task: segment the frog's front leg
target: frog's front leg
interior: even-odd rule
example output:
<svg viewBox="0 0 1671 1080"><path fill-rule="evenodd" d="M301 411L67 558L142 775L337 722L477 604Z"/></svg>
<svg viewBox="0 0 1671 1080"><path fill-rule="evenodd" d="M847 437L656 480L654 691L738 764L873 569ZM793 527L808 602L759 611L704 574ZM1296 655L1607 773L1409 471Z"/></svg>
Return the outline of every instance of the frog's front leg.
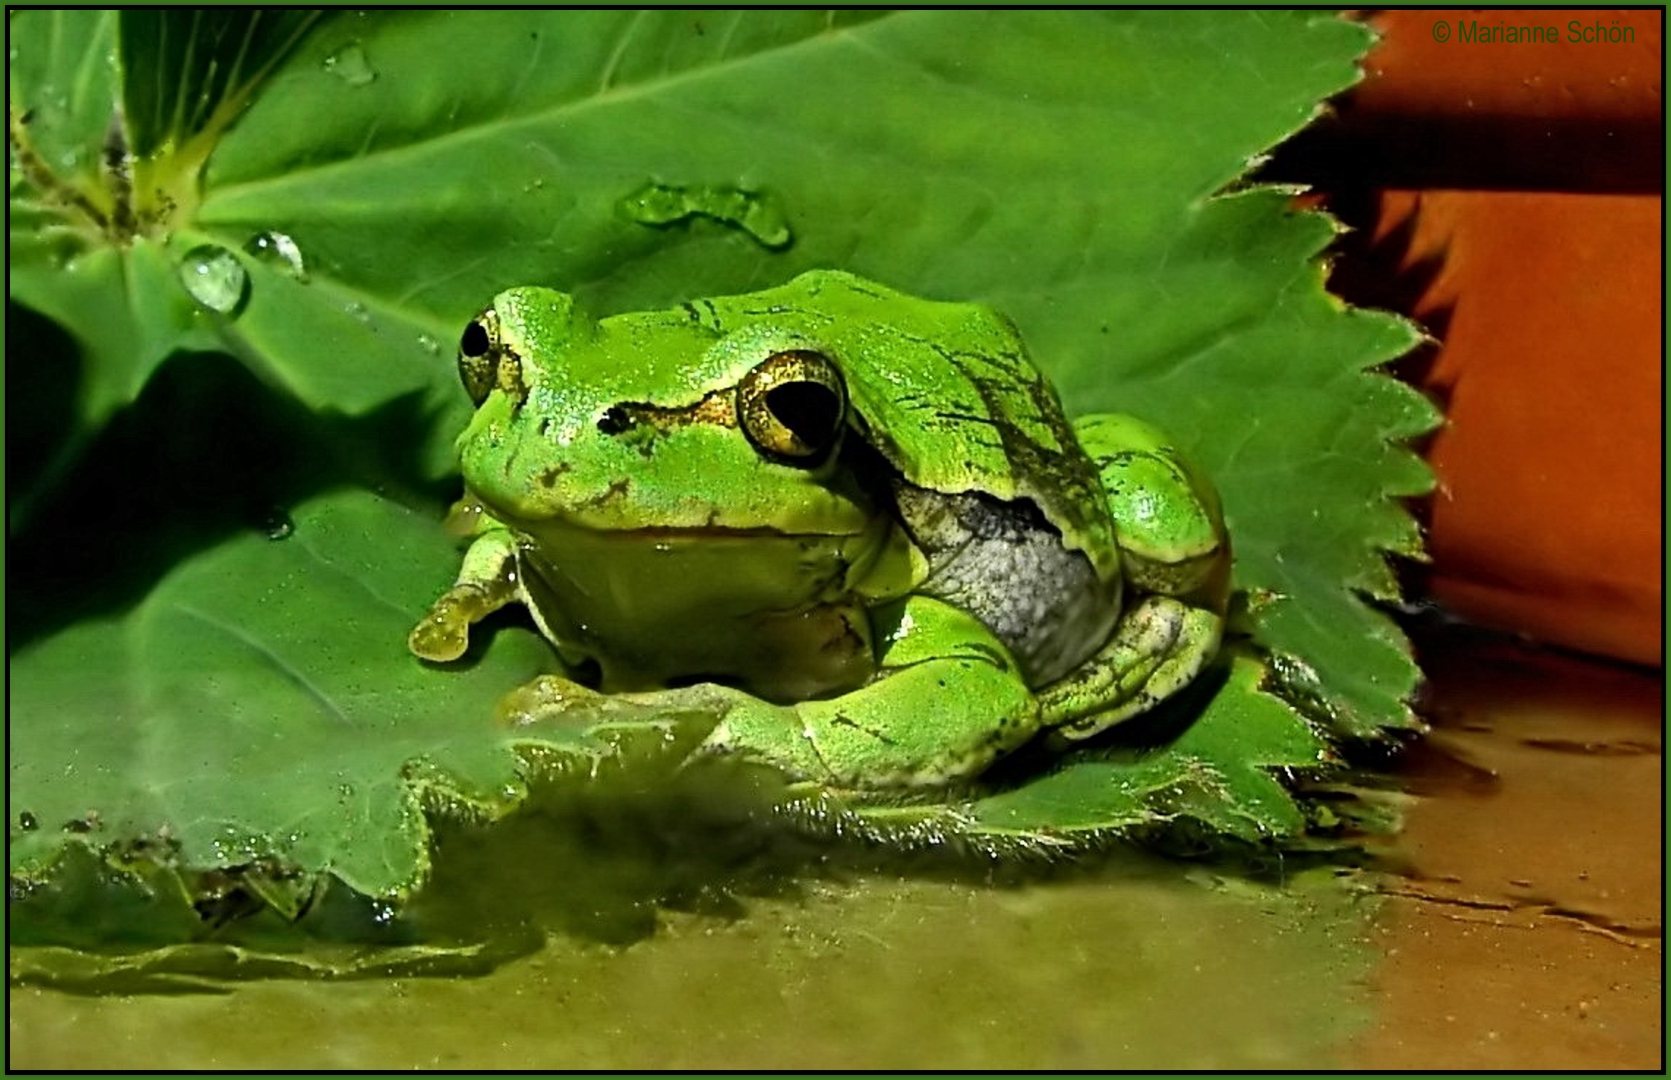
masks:
<svg viewBox="0 0 1671 1080"><path fill-rule="evenodd" d="M1128 593L1127 606L1106 645L1075 671L1038 692L1044 724L1071 741L1086 738L1145 711L1191 682L1217 653L1221 641L1229 581L1229 548L1215 491L1159 431L1128 416L1106 415L1082 418L1075 427L1082 445L1097 467L1111 508Z"/></svg>
<svg viewBox="0 0 1671 1080"><path fill-rule="evenodd" d="M409 650L421 658L439 662L459 659L467 648L469 626L519 597L516 585L517 542L513 534L466 499L453 508L455 515L476 510L471 541L454 585L433 603L425 617L408 633Z"/></svg>

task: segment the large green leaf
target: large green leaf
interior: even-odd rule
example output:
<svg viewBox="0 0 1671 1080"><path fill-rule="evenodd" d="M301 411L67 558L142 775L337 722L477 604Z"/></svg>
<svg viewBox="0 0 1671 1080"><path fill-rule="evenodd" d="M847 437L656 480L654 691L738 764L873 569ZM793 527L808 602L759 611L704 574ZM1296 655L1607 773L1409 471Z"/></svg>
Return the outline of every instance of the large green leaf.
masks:
<svg viewBox="0 0 1671 1080"><path fill-rule="evenodd" d="M1325 216L1292 210L1287 192L1236 186L1249 167L1353 80L1369 31L1325 12L526 12L368 12L321 18L27 12L10 16L14 42L11 297L61 323L81 349L80 440L66 440L66 462L179 351L220 350L248 366L279 397L356 421L398 403L425 417L401 484L444 474L466 408L448 357L457 328L500 287L534 281L574 290L599 314L776 284L810 267L840 267L931 298L989 301L1015 319L1071 411L1129 410L1172 430L1222 488L1253 645L1184 734L1140 754L1084 756L1032 784L924 812L973 836L1056 838L1182 820L1242 838L1292 835L1304 819L1266 769L1315 767L1333 739L1407 725L1416 672L1401 633L1363 599L1395 595L1386 553L1417 554L1420 537L1396 498L1426 490L1427 470L1399 443L1435 422L1427 401L1374 370L1417 340L1408 323L1343 307L1326 294L1318 256L1335 231ZM491 698L541 655L524 634L501 632L477 669L430 672L402 653L406 621L447 581L451 551L391 506L343 498L298 506L295 538L188 545L144 597L32 642L12 660L14 866L33 874L67 838L123 840L166 830L190 866L235 866L260 857L339 875L370 894L400 893L423 871L423 833L413 792L424 784L497 813L523 773L487 719ZM118 100L127 104L131 214L119 215L124 166L97 165ZM13 513L45 548L82 542L55 517ZM42 475L43 500L78 510L63 466ZM122 571L120 558L78 563L89 579ZM906 810L844 805L874 824ZM633 715L616 726L657 728L671 718ZM247 779L295 775L279 795ZM60 831L97 810L97 834Z"/></svg>
<svg viewBox="0 0 1671 1080"><path fill-rule="evenodd" d="M20 722L12 731L9 797L12 872L38 878L71 835L93 844L144 841L186 868L237 866L264 861L331 873L369 895L400 894L422 879L428 860L422 796L494 815L521 799L522 783L510 743L486 723L496 698L549 663L547 650L526 630L501 632L490 655L466 671L436 671L416 664L405 650L404 635L434 592L447 586L450 540L434 522L361 493L345 492L298 507L291 534L276 540L251 530L189 561L155 587L142 603L118 618L85 620L13 656L8 709Z"/></svg>

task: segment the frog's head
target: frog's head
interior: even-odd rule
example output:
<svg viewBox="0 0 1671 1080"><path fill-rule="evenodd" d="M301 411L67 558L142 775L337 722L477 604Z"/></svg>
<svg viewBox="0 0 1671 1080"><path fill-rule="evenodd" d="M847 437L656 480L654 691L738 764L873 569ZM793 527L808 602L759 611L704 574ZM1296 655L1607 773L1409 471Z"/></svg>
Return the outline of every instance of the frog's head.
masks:
<svg viewBox="0 0 1671 1080"><path fill-rule="evenodd" d="M847 535L864 531L875 511L836 461L848 424L848 390L836 361L801 311L779 322L768 317L726 330L704 302L593 321L564 292L527 286L506 291L466 327L460 341L459 364L462 381L479 409L458 442L465 479L472 491L506 523L572 525L595 530L762 530L795 535Z"/></svg>

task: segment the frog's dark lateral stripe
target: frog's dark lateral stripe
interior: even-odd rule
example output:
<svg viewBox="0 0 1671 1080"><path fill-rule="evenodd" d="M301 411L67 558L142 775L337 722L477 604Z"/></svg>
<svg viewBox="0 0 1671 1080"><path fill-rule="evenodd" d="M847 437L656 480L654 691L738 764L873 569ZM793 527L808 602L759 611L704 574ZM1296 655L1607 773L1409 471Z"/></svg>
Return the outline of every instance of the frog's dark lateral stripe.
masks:
<svg viewBox="0 0 1671 1080"><path fill-rule="evenodd" d="M1049 521L1060 527L1070 546L1094 551L1114 548L1113 528L1106 511L1106 499L1092 462L1080 451L1077 437L1043 375L1028 366L1034 377L1026 379L1020 369L1013 372L1016 377L1007 384L971 375L970 381L994 419L992 425L1017 476L1019 492L1035 501ZM1009 415L1004 402L1005 389L1017 384L1025 388L1039 424L1049 432L1056 444L1054 448L1028 436L1001 418ZM956 363L959 359L947 354L948 361Z"/></svg>
<svg viewBox="0 0 1671 1080"><path fill-rule="evenodd" d="M694 424L735 428L737 424L734 389L722 388L711 392L692 404L683 406L660 406L649 403L625 401L616 403L604 411L598 425L600 432L609 435L624 435L640 424L651 426L663 435L678 427Z"/></svg>
<svg viewBox="0 0 1671 1080"><path fill-rule="evenodd" d="M990 416L984 416L972 414L952 412L943 410L935 410L935 414L940 417L946 419L986 425L996 428L1001 426L1002 422Z"/></svg>

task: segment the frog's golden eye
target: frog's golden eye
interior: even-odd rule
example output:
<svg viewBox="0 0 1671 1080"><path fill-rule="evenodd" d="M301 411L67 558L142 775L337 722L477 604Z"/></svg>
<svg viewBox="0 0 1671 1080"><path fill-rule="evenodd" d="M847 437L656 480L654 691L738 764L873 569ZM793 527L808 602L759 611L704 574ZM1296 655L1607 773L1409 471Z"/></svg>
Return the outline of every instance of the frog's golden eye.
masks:
<svg viewBox="0 0 1671 1080"><path fill-rule="evenodd" d="M840 441L848 398L840 372L830 358L807 349L774 353L749 372L737 386L736 409L741 426L754 444L764 452L787 463L814 466L826 460Z"/></svg>
<svg viewBox="0 0 1671 1080"><path fill-rule="evenodd" d="M458 357L460 378L473 403L480 406L495 388L504 390L520 403L527 393L522 380L520 359L501 339L499 319L495 309L489 306L467 325L461 336Z"/></svg>

